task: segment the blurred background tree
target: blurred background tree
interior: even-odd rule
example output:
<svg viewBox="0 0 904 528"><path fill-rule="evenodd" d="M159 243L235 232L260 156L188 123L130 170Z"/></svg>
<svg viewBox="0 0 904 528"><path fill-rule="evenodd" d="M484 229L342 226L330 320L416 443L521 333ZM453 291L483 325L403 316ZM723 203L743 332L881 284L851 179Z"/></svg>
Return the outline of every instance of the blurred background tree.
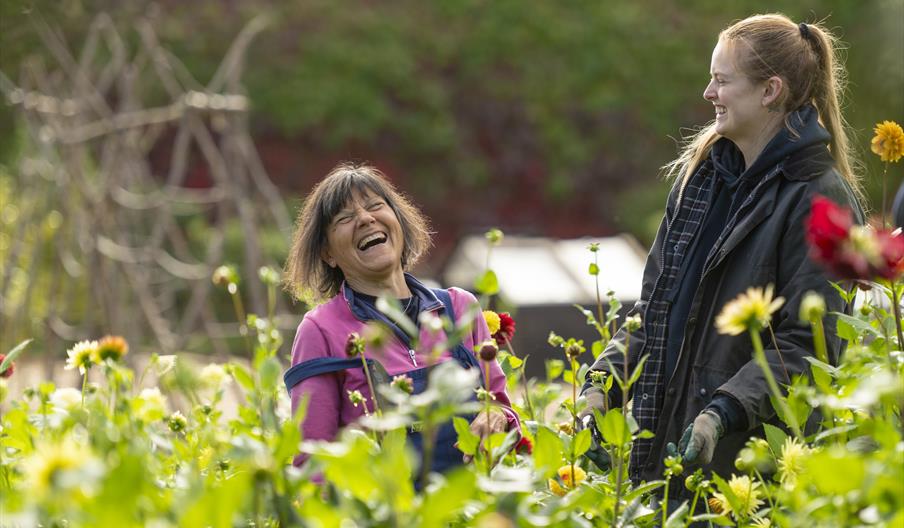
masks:
<svg viewBox="0 0 904 528"><path fill-rule="evenodd" d="M688 128L703 125L713 117L712 105L702 98L717 32L734 20L765 9L755 0L673 2L668 0L541 2L467 0L435 2L408 0L377 2L214 0L140 2L7 0L0 5L0 70L14 80L25 61L51 62L34 29L36 19L47 20L74 49L78 49L95 14L106 11L121 29L131 27L137 18L151 16L161 39L198 79L208 80L240 28L256 15L268 13L271 23L250 49L244 81L251 103L251 131L268 173L294 211L304 194L338 161L350 159L375 163L421 205L435 226L437 247L419 272L435 275L460 236L497 225L508 233L562 237L601 236L628 231L648 245L660 219L667 186L658 169L676 155L676 141ZM904 0L781 0L769 5L798 21L824 21L846 42L850 87L846 114L859 136L857 147L865 153L873 124L882 119L904 120ZM11 164L17 155L18 124L9 105L0 105L0 164ZM869 196L875 209L881 201L881 168L873 156L863 156ZM165 142L152 156L151 165L164 175L169 161ZM204 187L211 177L199 166L187 185Z"/></svg>

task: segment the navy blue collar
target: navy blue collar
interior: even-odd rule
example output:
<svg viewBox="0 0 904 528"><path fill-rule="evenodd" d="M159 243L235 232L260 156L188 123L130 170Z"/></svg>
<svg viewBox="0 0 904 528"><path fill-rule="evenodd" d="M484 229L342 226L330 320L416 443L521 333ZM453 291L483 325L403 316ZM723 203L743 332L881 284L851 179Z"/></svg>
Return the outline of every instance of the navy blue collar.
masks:
<svg viewBox="0 0 904 528"><path fill-rule="evenodd" d="M344 281L340 289L353 315L358 319L364 322L376 320L387 324L402 341L410 346L411 338L417 336L409 336L400 328L383 314L377 310L371 304L366 302ZM421 311L433 311L443 307L443 303L437 297L433 291L419 281L412 274L404 273L406 283L413 296L417 297ZM415 325L419 327L419 320L414 320Z"/></svg>

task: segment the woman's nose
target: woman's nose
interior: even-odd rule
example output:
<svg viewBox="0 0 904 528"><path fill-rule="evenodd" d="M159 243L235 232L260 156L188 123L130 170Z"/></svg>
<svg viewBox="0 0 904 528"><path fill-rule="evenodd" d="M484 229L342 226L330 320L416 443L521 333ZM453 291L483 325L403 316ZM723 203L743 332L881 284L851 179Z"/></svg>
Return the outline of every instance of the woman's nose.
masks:
<svg viewBox="0 0 904 528"><path fill-rule="evenodd" d="M715 95L714 83L715 82L711 81L706 87L704 91L703 96L705 100L711 101L715 100L716 94Z"/></svg>

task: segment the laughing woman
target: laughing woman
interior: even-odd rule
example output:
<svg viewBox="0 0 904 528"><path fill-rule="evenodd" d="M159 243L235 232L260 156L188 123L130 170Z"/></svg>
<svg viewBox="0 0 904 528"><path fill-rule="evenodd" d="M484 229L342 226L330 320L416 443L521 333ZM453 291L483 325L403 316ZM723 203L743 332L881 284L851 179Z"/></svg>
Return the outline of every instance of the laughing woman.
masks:
<svg viewBox="0 0 904 528"><path fill-rule="evenodd" d="M404 374L413 380L415 394L425 388L428 371L437 364L455 360L464 368L480 367L473 348L491 337L484 318L478 316L461 344L442 353L438 359L430 357L431 345L445 339L443 333L420 327L421 314L445 315L454 321L478 302L470 293L460 289L429 289L406 271L423 256L431 242L426 218L372 166L344 164L335 167L310 193L300 213L286 269L288 286L296 296L312 293L326 302L307 312L297 330L292 349L292 367L284 376L291 396L293 414L304 396L310 398L301 428L305 440L333 440L339 431L376 408L361 361L349 358L346 349L352 332L361 335L370 321L381 321L395 334L375 357L369 347L363 354L375 367L377 383ZM520 427L505 390L505 377L495 360L490 365L489 390L496 399L490 413L482 412L471 422L471 430L482 437ZM463 454L453 447L457 437L450 423L439 428L430 467L441 472L463 462ZM397 299L408 318L418 325L420 347L413 347L411 338L376 308L376 299L383 294ZM363 405L353 404L347 395L358 390L364 397ZM417 433L411 433L412 444L419 450L421 442ZM296 457L295 464L300 465L306 458L303 454Z"/></svg>
<svg viewBox="0 0 904 528"><path fill-rule="evenodd" d="M721 31L712 54L708 81L702 97L712 105L715 119L690 140L677 160L665 167L675 180L661 224L645 266L641 297L633 310L642 316L643 327L630 338L629 363L632 369L644 355L648 358L630 394L609 394L617 407L633 399L633 412L641 428L655 432L655 437L635 441L628 470L634 481L661 479L667 454L681 454L686 467L697 465L725 476L733 473L736 454L751 435L763 437L765 423L781 426L772 405L763 372L753 359L751 341L745 336L720 335L713 322L723 306L750 287L773 286L786 303L773 315L770 331L762 336L774 378L784 384L809 371L808 356L813 356L813 337L809 325L800 323L798 309L805 292L821 293L831 313L847 309L819 266L808 258L804 227L814 195L824 195L853 209L862 223L858 188L840 104L843 67L837 60L837 49L831 32L817 24L795 23L780 14L751 16ZM615 346L627 339L621 331L591 370L623 369L623 355ZM588 383L583 393L591 407L605 408L605 394ZM830 358L836 362L844 343L835 336L827 336ZM604 451L590 450L590 457L604 468L610 462Z"/></svg>

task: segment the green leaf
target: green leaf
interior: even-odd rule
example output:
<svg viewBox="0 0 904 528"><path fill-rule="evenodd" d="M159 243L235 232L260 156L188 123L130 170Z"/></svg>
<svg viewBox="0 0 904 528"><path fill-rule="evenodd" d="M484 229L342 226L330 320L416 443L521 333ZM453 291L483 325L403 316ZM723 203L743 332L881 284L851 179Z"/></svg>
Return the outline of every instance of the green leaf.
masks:
<svg viewBox="0 0 904 528"><path fill-rule="evenodd" d="M607 412L603 419L600 431L607 442L613 445L621 446L627 443L630 439L630 435L627 422L622 414L620 409L612 409Z"/></svg>
<svg viewBox="0 0 904 528"><path fill-rule="evenodd" d="M591 433L590 429L583 429L577 433L574 439L573 447L575 456L578 457L584 454L591 447Z"/></svg>
<svg viewBox="0 0 904 528"><path fill-rule="evenodd" d="M674 512L670 514L664 525L664 528L675 528L684 526L684 519L689 511L688 502L684 501Z"/></svg>
<svg viewBox="0 0 904 528"><path fill-rule="evenodd" d="M763 424L764 429L767 441L775 457L780 456L782 447L788 435L782 429L770 424Z"/></svg>
<svg viewBox="0 0 904 528"><path fill-rule="evenodd" d="M649 356L648 354L642 357L634 369L626 385L629 388L638 380L642 372L645 363Z"/></svg>
<svg viewBox="0 0 904 528"><path fill-rule="evenodd" d="M434 487L428 487L428 493L420 509L422 516L418 525L423 526L448 526L452 517L476 494L476 475L463 466L445 475L441 485Z"/></svg>
<svg viewBox="0 0 904 528"><path fill-rule="evenodd" d="M882 333L867 322L855 317L839 312L831 312L831 314L837 318L837 322L838 335L844 339L857 341L861 334L867 334L876 337L881 337ZM842 329L843 323L852 328L857 333L853 338L842 336ZM844 328L845 332L849 334L851 328Z"/></svg>
<svg viewBox="0 0 904 528"><path fill-rule="evenodd" d="M552 381L556 379L561 375L564 370L564 362L559 359L548 359L545 363L547 380Z"/></svg>
<svg viewBox="0 0 904 528"><path fill-rule="evenodd" d="M569 369L569 370L564 370L562 378L564 382L565 383L569 385L573 385L575 380L575 379L573 371Z"/></svg>
<svg viewBox="0 0 904 528"><path fill-rule="evenodd" d="M490 436L489 440L489 444L494 460L499 460L509 452L520 439L520 435L517 429L513 429L505 433L496 433Z"/></svg>
<svg viewBox="0 0 904 528"><path fill-rule="evenodd" d="M590 275L595 276L599 274L599 266L595 263L590 263L588 271Z"/></svg>
<svg viewBox="0 0 904 528"><path fill-rule="evenodd" d="M231 373L238 383L247 391L252 391L255 387L254 381L247 369L239 363L232 362L229 364Z"/></svg>
<svg viewBox="0 0 904 528"><path fill-rule="evenodd" d="M542 424L537 429L536 440L533 453L534 457L534 463L537 470L543 478L547 478L555 472L561 464L563 457L563 444L558 434Z"/></svg>
<svg viewBox="0 0 904 528"><path fill-rule="evenodd" d="M476 453L480 438L470 430L470 425L467 420L461 417L453 417L453 425L458 436L458 449L465 454L472 455Z"/></svg>
<svg viewBox="0 0 904 528"><path fill-rule="evenodd" d="M600 340L593 342L591 346L591 352L594 358L597 359L604 349L603 342Z"/></svg>
<svg viewBox="0 0 904 528"><path fill-rule="evenodd" d="M499 291L498 278L493 270L486 270L482 275L475 280L474 287L477 292L483 295L496 295Z"/></svg>
<svg viewBox="0 0 904 528"><path fill-rule="evenodd" d="M276 390L283 369L278 359L274 357L268 357L262 364L259 371L262 390L267 392Z"/></svg>
<svg viewBox="0 0 904 528"><path fill-rule="evenodd" d="M23 341L14 347L11 351L7 353L2 363L0 363L0 375L7 370L9 365L16 359L33 340L30 338Z"/></svg>
<svg viewBox="0 0 904 528"><path fill-rule="evenodd" d="M515 356L509 354L508 359L508 363L511 367L513 369L517 369L523 365L523 360Z"/></svg>

